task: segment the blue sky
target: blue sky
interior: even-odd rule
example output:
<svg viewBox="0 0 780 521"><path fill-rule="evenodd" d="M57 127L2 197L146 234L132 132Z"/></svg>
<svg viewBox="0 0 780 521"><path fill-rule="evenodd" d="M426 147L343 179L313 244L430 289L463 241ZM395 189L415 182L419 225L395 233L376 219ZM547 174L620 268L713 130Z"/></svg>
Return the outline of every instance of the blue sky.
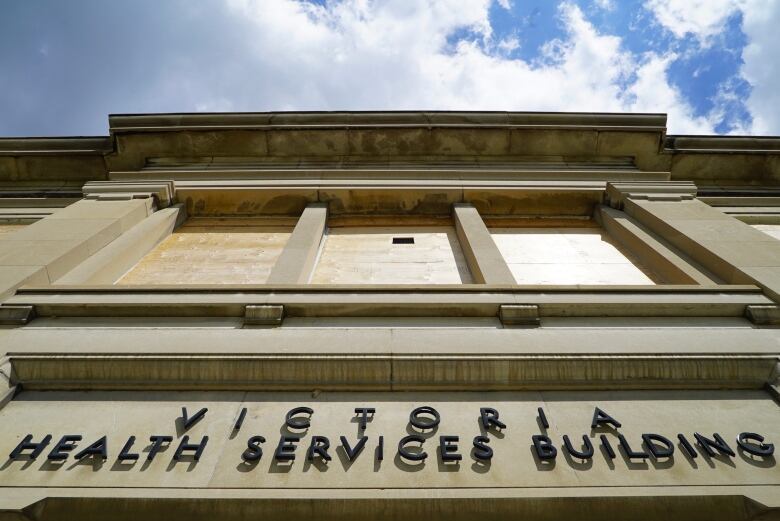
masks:
<svg viewBox="0 0 780 521"><path fill-rule="evenodd" d="M102 0L5 0L0 9L0 136L106 135L108 113L225 111L422 109L431 110L526 110L644 112L668 112L670 133L780 135L780 67L775 34L780 26L780 0L316 0L136 0L129 2Z"/></svg>

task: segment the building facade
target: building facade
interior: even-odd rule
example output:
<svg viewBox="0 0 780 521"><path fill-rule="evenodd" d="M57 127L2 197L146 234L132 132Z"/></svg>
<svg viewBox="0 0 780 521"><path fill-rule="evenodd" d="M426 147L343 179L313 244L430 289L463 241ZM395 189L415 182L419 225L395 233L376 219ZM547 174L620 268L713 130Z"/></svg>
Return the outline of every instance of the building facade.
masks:
<svg viewBox="0 0 780 521"><path fill-rule="evenodd" d="M780 138L667 135L663 114L357 112L111 115L109 137L0 138L0 457L0 519L410 519L503 519L780 520L780 472L773 449L780 440L780 373Z"/></svg>

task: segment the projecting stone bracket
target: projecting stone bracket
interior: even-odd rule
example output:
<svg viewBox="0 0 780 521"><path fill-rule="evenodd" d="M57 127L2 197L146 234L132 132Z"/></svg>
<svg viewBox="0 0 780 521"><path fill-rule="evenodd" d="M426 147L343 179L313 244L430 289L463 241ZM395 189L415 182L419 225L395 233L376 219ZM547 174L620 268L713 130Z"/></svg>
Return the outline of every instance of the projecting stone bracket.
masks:
<svg viewBox="0 0 780 521"><path fill-rule="evenodd" d="M780 403L780 360L775 365L774 370L768 381L765 385L765 389L779 405Z"/></svg>
<svg viewBox="0 0 780 521"><path fill-rule="evenodd" d="M12 381L13 369L9 359L7 357L0 360L0 409L2 409L14 396L19 386L13 384Z"/></svg>
<svg viewBox="0 0 780 521"><path fill-rule="evenodd" d="M34 306L30 305L0 305L0 325L24 325L33 320L36 315Z"/></svg>
<svg viewBox="0 0 780 521"><path fill-rule="evenodd" d="M284 305L248 305L245 308L244 327L261 326L281 326L284 316Z"/></svg>
<svg viewBox="0 0 780 521"><path fill-rule="evenodd" d="M626 199L639 199L655 201L681 201L695 199L697 192L697 186L691 181L671 181L657 182L649 181L647 182L613 182L607 183L606 194L606 204L617 209L622 209Z"/></svg>
<svg viewBox="0 0 780 521"><path fill-rule="evenodd" d="M170 206L175 201L175 186L173 181L127 182L105 181L90 181L84 185L82 190L86 199L101 200L123 200L153 198L158 208L164 208Z"/></svg>
<svg viewBox="0 0 780 521"><path fill-rule="evenodd" d="M745 308L745 314L746 318L756 325L765 326L776 326L780 325L780 306L776 305L747 305Z"/></svg>
<svg viewBox="0 0 780 521"><path fill-rule="evenodd" d="M499 305L499 317L503 325L520 326L526 326L537 327L540 325L539 310L538 305Z"/></svg>

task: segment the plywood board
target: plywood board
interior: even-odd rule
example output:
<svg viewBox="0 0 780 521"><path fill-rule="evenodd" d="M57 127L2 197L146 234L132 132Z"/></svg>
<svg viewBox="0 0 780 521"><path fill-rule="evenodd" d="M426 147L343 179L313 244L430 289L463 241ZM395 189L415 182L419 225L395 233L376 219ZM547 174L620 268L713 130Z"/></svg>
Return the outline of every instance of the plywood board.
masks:
<svg viewBox="0 0 780 521"><path fill-rule="evenodd" d="M28 225L24 224L0 224L0 236L6 236L9 234L22 229Z"/></svg>
<svg viewBox="0 0 780 521"><path fill-rule="evenodd" d="M642 267L638 262L619 249L600 228L491 228L490 232L518 284L654 284L654 275Z"/></svg>
<svg viewBox="0 0 780 521"><path fill-rule="evenodd" d="M380 284L448 284L471 283L472 279L453 227L423 227L403 226L399 227L363 227L330 229L326 235L319 260L312 279L314 284L359 284L363 283ZM393 244L393 237L414 239L414 244Z"/></svg>
<svg viewBox="0 0 780 521"><path fill-rule="evenodd" d="M289 238L292 227L264 226L262 220L244 220L211 222L188 221L143 258L116 283L121 285L154 284L260 284L265 283L272 268Z"/></svg>

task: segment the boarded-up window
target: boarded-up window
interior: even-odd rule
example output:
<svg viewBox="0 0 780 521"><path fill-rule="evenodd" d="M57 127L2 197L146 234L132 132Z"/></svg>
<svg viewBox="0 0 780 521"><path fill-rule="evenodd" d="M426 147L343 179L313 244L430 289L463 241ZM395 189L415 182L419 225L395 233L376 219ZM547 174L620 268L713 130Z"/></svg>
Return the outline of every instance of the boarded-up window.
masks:
<svg viewBox="0 0 780 521"><path fill-rule="evenodd" d="M316 284L450 284L471 283L471 276L460 248L454 228L450 227L350 227L330 229L325 237L319 260L311 281Z"/></svg>
<svg viewBox="0 0 780 521"><path fill-rule="evenodd" d="M237 220L229 219L217 220L193 219L183 225L143 258L116 283L125 285L140 284L262 284L266 282L270 271L288 240L292 231L291 227L264 226L262 220L245 219Z"/></svg>
<svg viewBox="0 0 780 521"><path fill-rule="evenodd" d="M654 284L652 273L641 267L638 262L612 242L600 228L491 228L490 232L518 284L583 285L615 284L619 285Z"/></svg>
<svg viewBox="0 0 780 521"><path fill-rule="evenodd" d="M6 237L10 234L16 231L23 229L27 224L4 224L0 223L0 237Z"/></svg>

